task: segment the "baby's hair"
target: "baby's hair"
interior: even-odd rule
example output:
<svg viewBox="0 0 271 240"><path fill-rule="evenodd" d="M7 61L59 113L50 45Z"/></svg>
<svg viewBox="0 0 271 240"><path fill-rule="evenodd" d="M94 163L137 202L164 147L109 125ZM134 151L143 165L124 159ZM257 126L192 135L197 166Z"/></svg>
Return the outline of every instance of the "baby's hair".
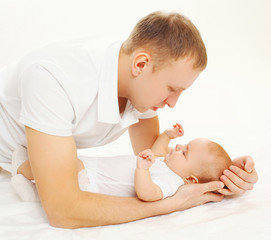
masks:
<svg viewBox="0 0 271 240"><path fill-rule="evenodd" d="M206 159L201 167L201 173L199 177L198 175L199 182L202 183L213 181L219 181L222 174L224 170L228 168L232 163L232 160L222 146L217 143L211 141L208 145L208 150L211 155L210 159Z"/></svg>
<svg viewBox="0 0 271 240"><path fill-rule="evenodd" d="M154 63L154 70L159 68L160 69L166 64L178 59L186 57L194 60L193 68L199 70L204 70L207 64L207 57L205 45L198 30L190 20L184 16L178 13L165 13L158 11L150 14L140 20L136 25L128 38L123 45L123 49L125 53L130 54L136 50L141 48L150 52Z"/></svg>

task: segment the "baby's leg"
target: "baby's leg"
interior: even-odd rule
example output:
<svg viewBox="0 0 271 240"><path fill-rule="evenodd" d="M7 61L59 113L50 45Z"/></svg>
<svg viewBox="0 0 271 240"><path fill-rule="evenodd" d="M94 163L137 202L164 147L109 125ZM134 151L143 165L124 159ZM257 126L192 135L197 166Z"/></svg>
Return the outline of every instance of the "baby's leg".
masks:
<svg viewBox="0 0 271 240"><path fill-rule="evenodd" d="M32 172L32 171L29 160L25 161L22 165L21 164L17 171L18 174L21 174L26 178L30 180L34 180L34 178ZM78 159L78 172L79 172L84 169L84 166L82 161Z"/></svg>
<svg viewBox="0 0 271 240"><path fill-rule="evenodd" d="M32 172L32 171L29 160L26 161L18 168L17 173L20 174L21 174L26 178L30 180L34 180L34 178Z"/></svg>
<svg viewBox="0 0 271 240"><path fill-rule="evenodd" d="M12 172L11 183L15 191L20 198L25 201L39 201L39 198L36 187L34 182L32 182L33 178L32 172L30 166L28 159L27 149L23 146L18 145L16 149L15 148L12 154L12 163L11 168Z"/></svg>
<svg viewBox="0 0 271 240"><path fill-rule="evenodd" d="M15 190L22 200L27 201L39 201L39 198L36 187L35 188L35 183L30 180L34 180L29 160L26 160L21 164L17 170L17 171L13 177L12 176L11 182ZM88 178L82 171L80 175L80 171L84 169L84 166L81 160L78 159L79 182L86 183ZM84 191L84 188L85 184L82 188Z"/></svg>
<svg viewBox="0 0 271 240"><path fill-rule="evenodd" d="M82 191L88 191L89 186L90 182L89 178L87 174L87 172L83 163L79 158L78 160L78 180L79 186Z"/></svg>
<svg viewBox="0 0 271 240"><path fill-rule="evenodd" d="M84 169L85 169L83 162L79 159L78 160L78 172L79 172Z"/></svg>

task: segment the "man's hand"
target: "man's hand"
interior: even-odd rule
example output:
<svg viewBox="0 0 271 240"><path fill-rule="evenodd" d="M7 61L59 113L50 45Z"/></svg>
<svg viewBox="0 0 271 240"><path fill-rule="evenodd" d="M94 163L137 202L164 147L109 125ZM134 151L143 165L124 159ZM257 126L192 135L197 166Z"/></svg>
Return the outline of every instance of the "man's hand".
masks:
<svg viewBox="0 0 271 240"><path fill-rule="evenodd" d="M165 130L165 134L171 139L175 139L176 138L184 135L183 127L178 123L177 122L174 126L173 124L173 128L170 128Z"/></svg>
<svg viewBox="0 0 271 240"><path fill-rule="evenodd" d="M154 153L149 149L147 149L143 151L138 154L137 159L137 168L142 169L149 169L152 165L154 162Z"/></svg>
<svg viewBox="0 0 271 240"><path fill-rule="evenodd" d="M171 201L175 201L170 203L174 208L178 207L172 211L180 211L201 205L208 202L219 202L223 200L224 196L223 194L213 193L223 188L224 186L225 185L221 182L217 181L212 181L214 182L210 182L201 184L190 184L182 185L177 191L173 197L167 198Z"/></svg>
<svg viewBox="0 0 271 240"><path fill-rule="evenodd" d="M254 167L254 162L251 156L243 156L237 158L233 160L233 165L231 166L223 172L223 174L220 179L225 185L229 189L222 189L219 191L221 194L228 195L238 195L242 194L247 190L251 190L253 189L253 185L258 181L258 176L256 171Z"/></svg>

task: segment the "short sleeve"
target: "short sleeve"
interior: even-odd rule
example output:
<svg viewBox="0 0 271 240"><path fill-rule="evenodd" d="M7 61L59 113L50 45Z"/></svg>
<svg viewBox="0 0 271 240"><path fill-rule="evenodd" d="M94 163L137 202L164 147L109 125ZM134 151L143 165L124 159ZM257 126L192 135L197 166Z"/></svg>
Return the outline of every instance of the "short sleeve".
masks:
<svg viewBox="0 0 271 240"><path fill-rule="evenodd" d="M161 161L156 159L155 162L150 169L150 173L153 181L155 184L159 186L163 194L163 199L170 196L174 195L180 186L184 184L184 183L183 179L167 167L165 163Z"/></svg>
<svg viewBox="0 0 271 240"><path fill-rule="evenodd" d="M146 119L151 118L157 116L157 111L149 110L145 111L145 112L140 114L138 118L141 119Z"/></svg>
<svg viewBox="0 0 271 240"><path fill-rule="evenodd" d="M153 182L159 186L163 194L163 199L170 196L174 195L180 186L184 184L183 180L178 176L168 175L166 174L160 177L157 177L153 179Z"/></svg>
<svg viewBox="0 0 271 240"><path fill-rule="evenodd" d="M21 109L19 122L24 125L48 134L60 136L72 136L72 122L74 118L74 110L67 94L65 90L57 79L49 71L39 64L34 64L26 68L20 77L19 82L19 94L21 98Z"/></svg>

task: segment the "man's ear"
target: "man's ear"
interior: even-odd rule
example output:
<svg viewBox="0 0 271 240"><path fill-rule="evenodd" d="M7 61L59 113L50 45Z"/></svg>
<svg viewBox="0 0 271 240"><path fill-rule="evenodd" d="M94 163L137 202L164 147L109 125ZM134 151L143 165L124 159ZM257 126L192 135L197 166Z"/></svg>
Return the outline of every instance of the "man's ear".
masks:
<svg viewBox="0 0 271 240"><path fill-rule="evenodd" d="M135 77L139 75L146 67L150 62L151 60L151 58L149 54L145 52L140 52L136 54L135 54L132 67L132 73Z"/></svg>
<svg viewBox="0 0 271 240"><path fill-rule="evenodd" d="M199 183L199 182L198 178L192 175L191 176L185 177L184 180L185 184L192 184Z"/></svg>

